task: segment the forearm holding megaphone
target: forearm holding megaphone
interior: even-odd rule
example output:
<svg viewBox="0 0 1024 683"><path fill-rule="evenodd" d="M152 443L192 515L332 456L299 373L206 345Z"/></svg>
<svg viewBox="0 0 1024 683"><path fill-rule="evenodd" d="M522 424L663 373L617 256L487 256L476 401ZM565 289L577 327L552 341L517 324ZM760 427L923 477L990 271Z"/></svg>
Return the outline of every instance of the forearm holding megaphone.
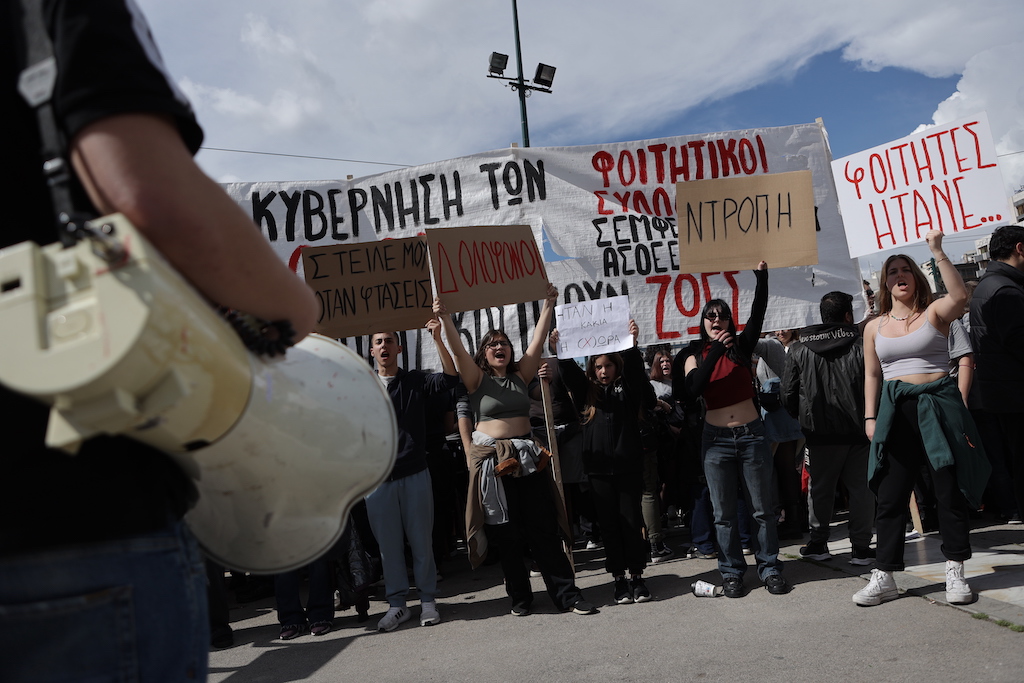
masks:
<svg viewBox="0 0 1024 683"><path fill-rule="evenodd" d="M72 162L96 205L104 211L122 210L89 223L115 245L116 257L103 253L88 239L70 248L23 243L0 251L1 382L53 406L46 443L73 452L81 441L99 433L126 435L165 450L196 480L201 500L186 517L206 551L226 565L250 571L276 573L302 566L330 548L341 533L343 518L354 501L374 488L390 472L396 451L395 424L391 402L365 362L341 344L317 335L309 336L281 360L263 360L248 352L231 329L179 273L210 300L271 320L289 319L301 338L312 328L313 294L276 256L245 214L196 166L171 125L156 116L130 115L107 118L86 128L72 146Z"/></svg>

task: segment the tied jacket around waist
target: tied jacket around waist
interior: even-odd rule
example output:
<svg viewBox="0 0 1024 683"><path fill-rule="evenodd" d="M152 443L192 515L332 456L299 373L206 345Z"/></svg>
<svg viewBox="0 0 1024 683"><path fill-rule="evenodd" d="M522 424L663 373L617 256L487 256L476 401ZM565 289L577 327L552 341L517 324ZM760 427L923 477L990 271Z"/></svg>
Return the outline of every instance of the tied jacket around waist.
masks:
<svg viewBox="0 0 1024 683"><path fill-rule="evenodd" d="M918 417L920 429L929 461L935 470L954 465L959 487L972 507L978 508L991 471L991 466L983 449L980 437L974 422L964 405L954 377L947 376L933 382L917 385L895 380L884 380L868 465L868 479L870 487L877 494L879 479L884 469L884 458L886 441L895 419L897 402L903 399L916 398L918 402Z"/></svg>

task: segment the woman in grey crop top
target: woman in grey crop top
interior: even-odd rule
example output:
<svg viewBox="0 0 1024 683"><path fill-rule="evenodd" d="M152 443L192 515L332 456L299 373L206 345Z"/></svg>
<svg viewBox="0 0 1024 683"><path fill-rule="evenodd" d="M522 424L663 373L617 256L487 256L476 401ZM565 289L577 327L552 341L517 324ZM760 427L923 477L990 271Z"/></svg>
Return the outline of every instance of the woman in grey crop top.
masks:
<svg viewBox="0 0 1024 683"><path fill-rule="evenodd" d="M558 609L583 615L597 612L575 584L573 568L562 549L562 538L569 533L563 506L557 500L553 482L532 438L527 387L537 373L553 317L557 289L550 285L528 349L517 362L509 337L501 330L490 330L481 341L475 355L470 355L442 302L435 298L434 313L440 318L476 420L467 459L470 472L466 519L467 537L471 564L476 567L484 560L488 541L497 544L507 592L512 601L512 615L527 616L534 599L525 555L529 549L544 578L548 594ZM514 474L499 473L499 467L513 458L498 458L499 451L519 459Z"/></svg>
<svg viewBox="0 0 1024 683"><path fill-rule="evenodd" d="M929 283L914 261L905 255L890 256L884 263L880 293L880 315L868 323L864 332L865 389L865 433L872 441L868 472L869 481L877 496L877 566L868 585L853 596L853 602L868 607L899 597L892 572L904 570L903 553L908 506L917 475L926 464L935 488L946 567L946 598L949 603L970 603L973 593L964 579L964 561L970 557L968 492L957 476L969 469L970 452L962 461L959 449L974 445L965 437L966 444L951 442L939 425L970 420L954 380L948 377L948 332L950 323L962 313L967 293L959 273L942 251L942 232L932 230L925 236L949 295L934 301ZM922 431L925 420L931 427ZM947 457L952 450L956 459Z"/></svg>

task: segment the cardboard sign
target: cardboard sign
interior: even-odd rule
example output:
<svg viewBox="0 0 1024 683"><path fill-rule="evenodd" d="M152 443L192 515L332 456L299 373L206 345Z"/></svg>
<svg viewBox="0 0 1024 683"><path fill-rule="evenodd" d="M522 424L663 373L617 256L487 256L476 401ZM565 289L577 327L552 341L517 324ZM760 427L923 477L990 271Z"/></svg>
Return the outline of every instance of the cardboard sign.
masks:
<svg viewBox="0 0 1024 683"><path fill-rule="evenodd" d="M557 355L559 359L591 356L622 351L632 347L634 342L629 330L630 311L628 296L618 296L609 298L573 304L555 306L555 318L559 336Z"/></svg>
<svg viewBox="0 0 1024 683"><path fill-rule="evenodd" d="M681 273L754 269L762 259L773 268L818 264L813 183L811 171L804 170L785 173L683 182L676 184L679 242L679 269Z"/></svg>
<svg viewBox="0 0 1024 683"><path fill-rule="evenodd" d="M301 253L306 282L315 292L320 305L320 314L315 331L329 337L340 338L368 334L384 330L403 331L422 327L433 315L432 309L433 297L427 265L427 243L423 236L355 244L341 244L304 248Z"/></svg>
<svg viewBox="0 0 1024 683"><path fill-rule="evenodd" d="M471 227L436 229L427 231L431 267L438 296L443 300L448 311L453 313L539 300L546 297L548 282L542 257L529 225L496 227Z"/></svg>
<svg viewBox="0 0 1024 683"><path fill-rule="evenodd" d="M1006 197L986 114L930 128L916 134L831 162L850 254L858 257L922 241L929 230L936 229L948 234L1010 222L1013 215Z"/></svg>

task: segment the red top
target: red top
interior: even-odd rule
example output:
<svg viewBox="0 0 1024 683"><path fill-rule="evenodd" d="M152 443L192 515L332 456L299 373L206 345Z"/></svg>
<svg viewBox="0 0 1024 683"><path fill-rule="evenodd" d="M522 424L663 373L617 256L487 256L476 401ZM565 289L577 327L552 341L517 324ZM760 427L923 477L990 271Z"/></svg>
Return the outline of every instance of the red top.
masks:
<svg viewBox="0 0 1024 683"><path fill-rule="evenodd" d="M707 409L716 409L736 404L754 396L753 381L751 369L738 364L724 355L717 361L703 396ZM707 355L708 346L704 348L703 355Z"/></svg>

